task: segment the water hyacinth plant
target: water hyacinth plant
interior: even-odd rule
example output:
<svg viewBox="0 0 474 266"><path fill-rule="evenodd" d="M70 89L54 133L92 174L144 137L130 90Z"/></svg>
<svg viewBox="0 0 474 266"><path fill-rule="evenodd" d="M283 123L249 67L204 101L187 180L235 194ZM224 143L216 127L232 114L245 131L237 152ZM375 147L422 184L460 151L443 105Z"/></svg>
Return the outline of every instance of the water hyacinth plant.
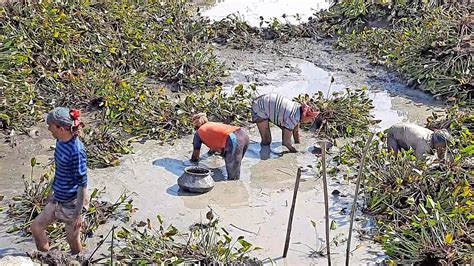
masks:
<svg viewBox="0 0 474 266"><path fill-rule="evenodd" d="M318 135L325 136L330 138L347 137L356 136L367 132L369 128L377 123L370 111L374 108L372 101L366 93L366 87L360 89L352 90L348 88L340 92L333 92L330 97L325 97L321 91L312 96L306 95L301 95L295 98L296 101L306 101L316 109L321 113L312 126Z"/></svg>
<svg viewBox="0 0 474 266"><path fill-rule="evenodd" d="M178 110L175 98L169 91L169 87L184 91L200 90L211 91L219 84L218 78L223 75L223 68L205 42L207 20L193 14L184 1L170 4L155 2L139 5L116 3L91 2L80 4L65 1L44 1L37 3L6 3L0 6L0 53L2 60L0 64L1 94L0 119L3 130L21 132L43 118L43 113L58 105L83 109L90 122L85 142L93 146L89 154L91 166L116 165L117 153L129 152L128 141L131 136L150 137L165 141L179 136L184 132L190 132L191 128L184 114ZM235 114L245 116L244 112Z"/></svg>
<svg viewBox="0 0 474 266"><path fill-rule="evenodd" d="M159 228L154 228L150 220L134 223L130 229L124 227L116 233L120 243L118 244L123 246L117 256L117 260L125 263L140 264L148 264L152 263L171 264L187 263L212 265L223 264L229 264L262 265L262 261L250 257L248 254L259 249L245 240L242 235L235 239L224 229L218 226L218 219L213 217L212 210L205 216L209 219L204 223L196 224L190 227L190 231L185 233L179 232L177 228L171 225L165 228L164 222L160 215L156 215L159 224Z"/></svg>
<svg viewBox="0 0 474 266"><path fill-rule="evenodd" d="M456 109L450 109L445 117L432 117L428 119L430 125L445 125L451 133L457 137L455 141L449 144L450 161L446 164L416 158L411 151L402 152L396 157L387 152L383 133L379 133L379 138L374 140L369 151L373 155L368 158L364 171L365 177L364 183L365 213L373 215L377 222L377 230L374 236L376 241L380 241L390 259L397 263L437 263L460 264L469 263L472 258L472 244L474 239L473 220L473 184L474 164L472 160L474 139L472 133L472 113L462 112ZM363 140L355 143L346 145L338 159L342 164L353 165L354 161L361 153ZM454 117L463 119L450 120Z"/></svg>

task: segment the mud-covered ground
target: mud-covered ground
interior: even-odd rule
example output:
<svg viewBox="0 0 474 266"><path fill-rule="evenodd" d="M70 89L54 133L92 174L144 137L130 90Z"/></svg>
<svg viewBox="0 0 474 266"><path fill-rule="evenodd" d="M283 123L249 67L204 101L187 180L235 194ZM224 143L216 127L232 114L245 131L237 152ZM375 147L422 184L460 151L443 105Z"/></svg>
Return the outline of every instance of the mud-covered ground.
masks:
<svg viewBox="0 0 474 266"><path fill-rule="evenodd" d="M302 144L297 145L299 153L281 155L281 133L274 127L272 153L260 149L258 131L252 126L246 130L250 131L252 143L243 161L241 181L220 181L225 177L224 162L219 156L205 156L201 163L213 169L214 177L218 181L213 191L200 195L190 195L179 192L176 181L186 167L192 150L191 135L178 141L174 146L160 145L151 141L144 144L135 144L134 154L123 156L120 166L89 171L90 188L107 186L106 199L114 200L125 190L136 192L134 204L139 209L131 218L135 220L152 219L159 213L165 220L181 229L201 220L210 207L220 216L221 224L236 236L243 235L250 242L264 249L253 255L263 259L271 258L278 263L293 265L324 263L325 259L316 255L324 237L324 209L321 179L316 169L317 157L311 153L311 147L318 142L315 137L305 132ZM266 47L252 51L241 51L218 47L217 53L229 70L229 76L224 79L224 86L230 90L236 83L256 83L260 93L274 91L290 97L303 93L327 92L331 74L336 80L330 91L340 90L346 87L368 86L375 105L374 115L381 121L381 129L400 121L411 121L421 124L428 115L440 106L427 95L407 88L394 74L372 64L358 55L335 51L328 45L320 42L300 40L292 43L278 44L269 43ZM29 175L30 158L35 156L43 167L52 159L54 141L47 131L45 125L38 124L38 134L32 130L29 135L2 136L0 147L0 194L9 197L22 192L21 174ZM337 220L337 229L331 232L331 239L335 239L338 245L333 245L333 260L337 264L343 264L348 226L349 212L353 187L341 177L329 180L330 191L339 190L340 196L330 196L331 220ZM23 254L34 249L33 240L5 234L4 218L0 223L0 257L11 254ZM304 170L298 196L289 254L286 260L281 260L296 172L300 165ZM381 259L384 255L376 244L360 239L361 235L356 232L352 246L355 250L352 257L353 262L365 264ZM357 232L367 230L368 218L358 217ZM95 247L96 237L88 242L87 253ZM107 232L112 224L102 226L101 232ZM316 231L312 225L311 220L316 223Z"/></svg>

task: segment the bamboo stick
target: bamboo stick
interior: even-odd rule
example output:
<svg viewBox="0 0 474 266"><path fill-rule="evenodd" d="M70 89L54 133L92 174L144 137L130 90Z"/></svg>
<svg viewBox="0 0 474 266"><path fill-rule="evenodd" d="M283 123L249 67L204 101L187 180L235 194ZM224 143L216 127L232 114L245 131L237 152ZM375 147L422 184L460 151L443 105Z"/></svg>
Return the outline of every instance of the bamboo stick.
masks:
<svg viewBox="0 0 474 266"><path fill-rule="evenodd" d="M286 237L285 242L284 250L283 254L283 258L286 258L289 246L291 232L293 219L293 216L295 208L297 195L300 181L301 173L301 167L299 167L297 171L297 173L294 190L292 203L290 211Z"/></svg>
<svg viewBox="0 0 474 266"><path fill-rule="evenodd" d="M357 179L355 192L354 199L352 206L351 214L350 219L349 235L348 236L346 252L346 261L345 265L348 266L349 264L351 242L353 225L355 213L356 212L357 200L360 186L362 174L365 162L365 159L366 155L374 134L375 133L371 132L367 141L364 148L362 155Z"/></svg>
<svg viewBox="0 0 474 266"><path fill-rule="evenodd" d="M331 266L330 245L329 235L330 227L329 216L328 189L327 184L326 163L326 141L323 141L319 144L321 144L322 153L322 157L321 161L322 165L323 187L324 194L325 212L325 223L326 245L326 254L328 262L328 266Z"/></svg>

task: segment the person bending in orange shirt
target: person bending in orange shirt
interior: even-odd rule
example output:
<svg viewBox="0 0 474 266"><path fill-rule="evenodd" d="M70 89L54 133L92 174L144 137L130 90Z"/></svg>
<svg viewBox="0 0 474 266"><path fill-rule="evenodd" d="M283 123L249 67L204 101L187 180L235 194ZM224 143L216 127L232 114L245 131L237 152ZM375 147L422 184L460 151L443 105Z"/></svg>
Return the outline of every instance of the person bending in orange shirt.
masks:
<svg viewBox="0 0 474 266"><path fill-rule="evenodd" d="M238 180L240 177L240 173L241 163L245 153L249 145L249 137L245 131L239 127L215 122L209 122L205 113L200 113L193 115L192 122L196 130L193 140L193 151L191 161L195 162L199 160L201 147L203 143L213 152L219 152L224 158L229 181L230 180Z"/></svg>

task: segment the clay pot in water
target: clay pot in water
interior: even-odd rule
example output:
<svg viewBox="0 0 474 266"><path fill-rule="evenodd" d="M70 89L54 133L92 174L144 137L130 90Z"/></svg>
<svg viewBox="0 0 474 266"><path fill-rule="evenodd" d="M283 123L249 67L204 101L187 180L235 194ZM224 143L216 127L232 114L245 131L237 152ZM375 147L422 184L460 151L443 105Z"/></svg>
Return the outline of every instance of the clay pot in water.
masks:
<svg viewBox="0 0 474 266"><path fill-rule="evenodd" d="M209 170L201 167L192 166L190 167L186 167L183 174L178 178L178 185L182 190L194 193L204 193L210 191L214 186L214 181L211 176Z"/></svg>

